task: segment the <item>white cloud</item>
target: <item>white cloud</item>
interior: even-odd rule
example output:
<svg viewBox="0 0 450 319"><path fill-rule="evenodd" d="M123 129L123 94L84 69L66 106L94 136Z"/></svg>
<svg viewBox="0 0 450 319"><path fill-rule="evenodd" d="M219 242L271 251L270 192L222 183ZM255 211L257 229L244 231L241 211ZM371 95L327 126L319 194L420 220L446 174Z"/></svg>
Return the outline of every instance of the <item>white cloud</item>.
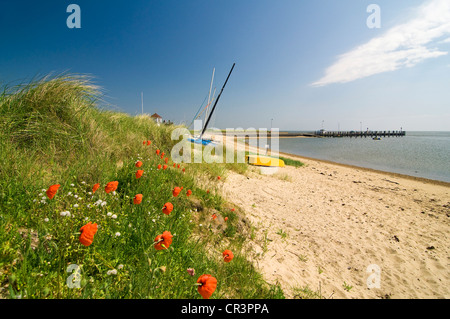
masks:
<svg viewBox="0 0 450 319"><path fill-rule="evenodd" d="M391 28L381 36L372 39L368 42L338 57L337 62L326 69L325 74L321 79L313 83L312 86L323 86L334 83L345 83L377 74L396 70L406 67L412 67L427 59L439 57L447 54L448 52L439 50L436 44L449 42L450 38L445 38L450 35L450 0L430 0L418 8L416 16L407 22Z"/></svg>

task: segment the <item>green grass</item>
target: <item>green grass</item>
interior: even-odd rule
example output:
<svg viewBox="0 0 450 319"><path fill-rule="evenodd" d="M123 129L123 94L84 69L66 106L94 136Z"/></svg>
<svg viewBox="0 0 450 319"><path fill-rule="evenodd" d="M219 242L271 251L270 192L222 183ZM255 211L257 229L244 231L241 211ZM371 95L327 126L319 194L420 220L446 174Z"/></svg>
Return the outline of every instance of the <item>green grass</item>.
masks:
<svg viewBox="0 0 450 319"><path fill-rule="evenodd" d="M297 167L301 167L304 166L304 163L300 161L280 156L279 158L284 161L286 165Z"/></svg>
<svg viewBox="0 0 450 319"><path fill-rule="evenodd" d="M218 195L220 184L216 176L226 177L227 170L245 172L246 164L182 164L186 171L173 167L170 159L166 170L157 170L157 165L165 162L154 152L157 148L168 154L177 141L171 141L171 132L176 126L157 126L145 116L133 117L123 113L99 109L97 105L101 102L101 92L87 77L74 75L61 75L32 80L29 84L1 88L0 94L0 295L5 298L176 298L201 299L194 284L201 274L207 273L217 277L218 287L211 298L285 298L280 287L267 284L246 257L245 242L249 227L243 224L238 214L230 210L230 204ZM89 221L97 223L99 227L92 245L85 247L78 240L80 228ZM172 245L166 250L158 251L153 247L154 238L168 229L174 236ZM51 184L61 184L60 189L52 200L46 198L45 191ZM118 180L119 186L115 194L104 192L105 183ZM236 257L229 263L223 263L221 252L230 248ZM137 159L143 162L144 175L138 180L135 176ZM169 200L175 207L169 216L162 214L161 208ZM184 186L182 193L175 199L170 191L176 186ZM134 205L132 199L138 193L144 194L141 205ZM66 282L75 277L81 288L70 288ZM67 271L70 265L78 265L79 276ZM92 185L99 182L102 186L92 195ZM195 268L195 276L188 275L187 268ZM184 192L189 188L194 193L188 198ZM152 140L151 146L141 144L145 140ZM213 220L210 215L214 212L220 217ZM68 210L71 216L61 216Z"/></svg>

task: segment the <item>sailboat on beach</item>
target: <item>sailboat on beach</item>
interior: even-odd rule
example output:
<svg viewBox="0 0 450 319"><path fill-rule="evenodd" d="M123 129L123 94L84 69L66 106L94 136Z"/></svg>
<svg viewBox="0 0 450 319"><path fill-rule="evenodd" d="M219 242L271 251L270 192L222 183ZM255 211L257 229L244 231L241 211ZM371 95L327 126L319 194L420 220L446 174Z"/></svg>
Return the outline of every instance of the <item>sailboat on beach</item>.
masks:
<svg viewBox="0 0 450 319"><path fill-rule="evenodd" d="M214 100L215 91L214 91L212 100L211 97L211 91L214 77L215 69L213 69L213 74L210 86L210 89L208 97L208 103L201 113L199 114L200 109L197 113L193 121L199 117L205 110L205 123L200 134L201 135L193 136L189 137L188 140L193 143L207 145L215 143L211 139L207 139L203 138L205 132L219 100L222 93L234 68L235 64L234 62L233 65L221 90L211 110L208 115L209 107Z"/></svg>

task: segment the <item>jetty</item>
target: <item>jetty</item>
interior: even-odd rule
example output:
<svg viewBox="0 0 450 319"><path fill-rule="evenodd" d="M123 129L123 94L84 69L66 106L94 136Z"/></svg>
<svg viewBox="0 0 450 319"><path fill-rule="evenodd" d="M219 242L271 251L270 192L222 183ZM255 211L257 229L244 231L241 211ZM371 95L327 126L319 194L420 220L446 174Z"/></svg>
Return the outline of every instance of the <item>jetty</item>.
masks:
<svg viewBox="0 0 450 319"><path fill-rule="evenodd" d="M372 138L383 137L401 137L406 135L406 132L402 130L398 131L342 131L328 131L320 130L315 132L315 135L319 137L359 137L363 137L367 138L368 137Z"/></svg>

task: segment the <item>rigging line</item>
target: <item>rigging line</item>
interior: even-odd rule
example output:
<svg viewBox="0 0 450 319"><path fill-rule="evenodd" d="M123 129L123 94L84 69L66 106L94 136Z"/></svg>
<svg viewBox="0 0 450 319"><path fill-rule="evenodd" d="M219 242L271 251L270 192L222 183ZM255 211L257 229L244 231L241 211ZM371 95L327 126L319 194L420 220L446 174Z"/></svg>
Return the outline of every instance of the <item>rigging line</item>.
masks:
<svg viewBox="0 0 450 319"><path fill-rule="evenodd" d="M207 96L205 96L205 98L197 112L192 121L188 127L188 128L192 125L196 118L198 118L199 113L203 106L203 105L205 102L207 98Z"/></svg>

